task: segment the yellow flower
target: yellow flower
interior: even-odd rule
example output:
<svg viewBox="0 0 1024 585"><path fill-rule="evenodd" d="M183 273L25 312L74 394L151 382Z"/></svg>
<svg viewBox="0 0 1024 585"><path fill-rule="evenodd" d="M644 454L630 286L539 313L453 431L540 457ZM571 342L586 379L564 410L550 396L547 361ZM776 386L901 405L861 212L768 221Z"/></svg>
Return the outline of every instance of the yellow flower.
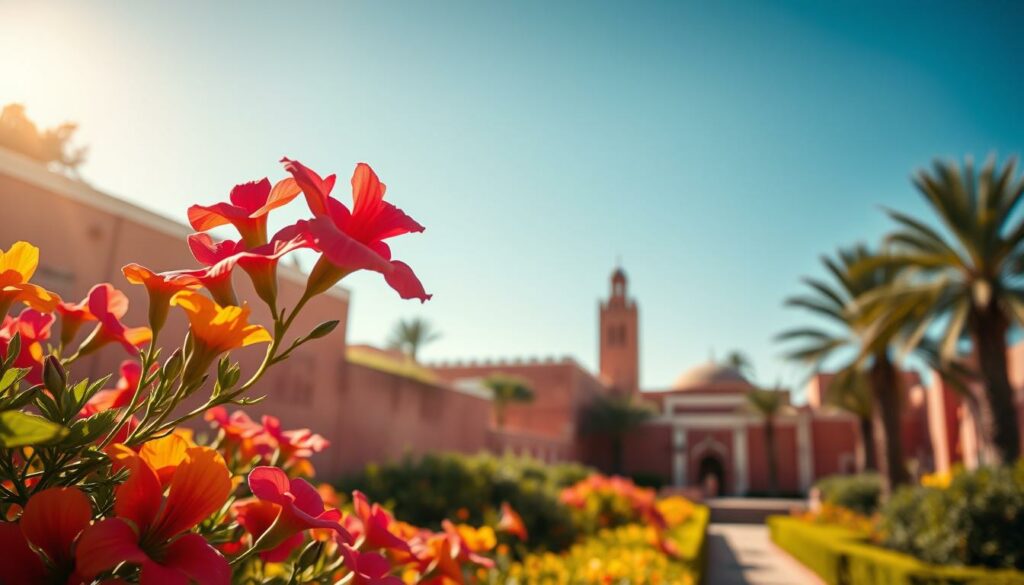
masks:
<svg viewBox="0 0 1024 585"><path fill-rule="evenodd" d="M484 526L477 528L463 524L457 526L457 530L469 549L474 552L484 552L489 551L495 547L497 543L496 536L493 529L489 526Z"/></svg>
<svg viewBox="0 0 1024 585"><path fill-rule="evenodd" d="M0 250L0 317L5 314L14 302L21 301L38 311L45 313L52 312L61 300L59 296L38 286L29 283L38 266L40 249L26 242L20 241L13 244L7 252Z"/></svg>
<svg viewBox="0 0 1024 585"><path fill-rule="evenodd" d="M268 331L260 325L249 325L248 320L250 310L247 305L222 307L199 292L186 290L175 294L171 301L171 306L179 306L186 312L195 341L214 353L218 354L253 344L270 342L272 339Z"/></svg>
<svg viewBox="0 0 1024 585"><path fill-rule="evenodd" d="M931 474L926 474L921 477L920 482L923 487L930 487L943 489L948 488L952 480L953 473L949 471L944 472L938 472Z"/></svg>
<svg viewBox="0 0 1024 585"><path fill-rule="evenodd" d="M253 344L270 342L273 338L263 326L247 323L250 311L247 305L222 307L199 292L187 290L176 293L171 300L171 305L180 307L185 311L190 323L190 334L195 343L196 349L194 355L189 358L183 376L185 380L194 380L199 378L209 367L217 356L228 351Z"/></svg>

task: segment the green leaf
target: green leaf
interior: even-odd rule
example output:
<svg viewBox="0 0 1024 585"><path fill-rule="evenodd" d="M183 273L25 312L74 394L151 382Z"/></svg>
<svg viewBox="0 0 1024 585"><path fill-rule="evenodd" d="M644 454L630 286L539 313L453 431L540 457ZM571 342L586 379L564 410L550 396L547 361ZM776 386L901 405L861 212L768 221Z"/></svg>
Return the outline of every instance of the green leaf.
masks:
<svg viewBox="0 0 1024 585"><path fill-rule="evenodd" d="M68 434L61 440L61 445L70 446L86 445L98 439L113 428L117 418L118 410L110 409L85 418L79 419L70 425Z"/></svg>
<svg viewBox="0 0 1024 585"><path fill-rule="evenodd" d="M0 444L7 448L48 443L62 438L69 432L66 428L36 415L14 410L0 412Z"/></svg>
<svg viewBox="0 0 1024 585"><path fill-rule="evenodd" d="M10 388L14 386L27 375L30 370L27 368L9 368L0 375L0 393L4 393Z"/></svg>

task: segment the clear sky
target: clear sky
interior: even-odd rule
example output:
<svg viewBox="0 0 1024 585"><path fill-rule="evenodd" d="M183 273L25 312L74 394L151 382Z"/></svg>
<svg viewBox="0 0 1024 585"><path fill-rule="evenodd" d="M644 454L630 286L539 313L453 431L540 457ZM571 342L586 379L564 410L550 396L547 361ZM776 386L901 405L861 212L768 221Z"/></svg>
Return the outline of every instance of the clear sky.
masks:
<svg viewBox="0 0 1024 585"><path fill-rule="evenodd" d="M0 102L22 101L41 123L75 120L91 153L82 175L97 187L183 221L188 203L220 200L235 182L282 174L276 162L284 154L346 179L357 161L369 162L389 186L389 197L427 227L426 233L394 240L395 256L411 263L435 298L425 305L398 300L376 274L352 277L351 340L381 343L398 317L424 316L444 333L425 353L427 359L568 354L595 367L597 303L620 256L641 309L642 385L666 387L682 369L735 348L751 354L761 380L797 383L803 372L782 362L772 336L809 318L781 306L802 275L819 273L817 257L839 245L875 240L889 227L878 206L921 211L908 175L935 157L1019 153L1024 132L1024 4L1011 2L453 2L57 2L0 0Z"/></svg>

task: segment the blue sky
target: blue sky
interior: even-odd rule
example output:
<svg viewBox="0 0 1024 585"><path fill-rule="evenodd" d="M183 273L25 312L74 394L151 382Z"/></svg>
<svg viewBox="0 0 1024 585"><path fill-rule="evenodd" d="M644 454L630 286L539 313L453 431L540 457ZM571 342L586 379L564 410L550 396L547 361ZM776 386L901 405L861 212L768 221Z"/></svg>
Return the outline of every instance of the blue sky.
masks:
<svg viewBox="0 0 1024 585"><path fill-rule="evenodd" d="M558 2L451 2L270 3L40 2L0 1L0 102L21 101L43 123L74 119L91 156L82 173L95 186L182 220L188 203L221 199L235 182L282 174L276 162L284 154L347 179L356 161L368 161L389 186L389 197L427 227L425 234L394 240L395 255L413 265L435 298L424 306L398 300L375 274L352 277L351 340L380 343L398 317L423 316L438 326L444 337L424 351L426 359L570 354L595 367L597 306L617 257L621 257L641 309L642 384L647 388L666 387L681 370L734 348L750 353L762 381L796 384L804 372L783 362L772 336L809 318L781 306L803 274L819 274L817 256L847 243L876 240L888 227L880 205L922 212L908 176L935 157L1019 153L1024 132L1023 5L1007 2ZM277 218L280 223L298 218L298 208Z"/></svg>

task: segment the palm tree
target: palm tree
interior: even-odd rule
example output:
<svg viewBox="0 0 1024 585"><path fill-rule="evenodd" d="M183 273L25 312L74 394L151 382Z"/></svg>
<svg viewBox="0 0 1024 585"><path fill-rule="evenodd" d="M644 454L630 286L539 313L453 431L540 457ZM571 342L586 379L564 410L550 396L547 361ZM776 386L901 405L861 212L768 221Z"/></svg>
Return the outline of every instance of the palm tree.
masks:
<svg viewBox="0 0 1024 585"><path fill-rule="evenodd" d="M961 169L953 162L936 162L931 173L921 170L913 181L943 227L937 229L905 214L886 210L899 227L887 237L894 250L886 263L904 272L899 282L874 300L882 308L876 312L879 331L911 323L921 332L944 325L938 344L943 364L954 360L959 344L966 337L971 343L981 385L979 429L994 464L1010 464L1020 456L1020 435L1014 392L1009 380L1007 358L1007 335L1011 325L1024 323L1024 287L1020 280L1024 259L1024 220L1014 216L1024 193L1024 178L1016 178L1016 163L1012 159L998 169L994 156L988 160L977 174L969 158ZM908 345L918 340L911 336Z"/></svg>
<svg viewBox="0 0 1024 585"><path fill-rule="evenodd" d="M437 339L441 336L426 319L420 318L406 319L400 320L395 327L388 342L388 347L402 352L408 356L412 361L416 361L419 350L425 345Z"/></svg>
<svg viewBox="0 0 1024 585"><path fill-rule="evenodd" d="M875 450L885 476L887 490L910 481L904 462L901 434L901 414L903 398L900 379L893 360L891 347L903 330L895 327L877 328L858 302L859 298L891 283L895 273L884 264L876 264L872 270L864 269L868 260L874 257L864 245L840 251L835 259L824 257L822 261L838 286L810 278L803 279L813 294L788 299L786 305L802 308L827 318L836 328L832 330L820 328L801 328L788 331L779 336L780 341L800 340L804 344L786 354L788 358L818 367L828 358L844 352L851 356L839 369L839 376L865 377L870 387L874 428L872 435L884 448Z"/></svg>
<svg viewBox="0 0 1024 585"><path fill-rule="evenodd" d="M628 433L654 416L655 411L651 405L631 396L625 395L614 394L601 397L594 401L584 413L582 427L583 433L604 435L610 439L612 456L611 471L616 474L622 474L624 441Z"/></svg>
<svg viewBox="0 0 1024 585"><path fill-rule="evenodd" d="M738 350L734 350L727 353L723 362L726 365L734 369L748 378L752 377L754 369L752 360L744 353Z"/></svg>
<svg viewBox="0 0 1024 585"><path fill-rule="evenodd" d="M765 450L767 455L769 490L769 495L774 496L778 494L777 465L777 454L775 444L775 419L788 405L785 393L776 389L753 389L746 394L746 404L747 408L762 419Z"/></svg>
<svg viewBox="0 0 1024 585"><path fill-rule="evenodd" d="M859 428L862 439L863 457L860 467L866 471L877 471L876 446L872 421L872 399L870 382L861 370L846 369L840 372L829 381L825 389L825 401L856 416L858 420Z"/></svg>
<svg viewBox="0 0 1024 585"><path fill-rule="evenodd" d="M483 380L483 384L492 391L492 401L497 427L502 430L505 425L505 417L508 404L515 402L531 402L535 397L535 393L526 381L517 377L501 374L492 374Z"/></svg>

